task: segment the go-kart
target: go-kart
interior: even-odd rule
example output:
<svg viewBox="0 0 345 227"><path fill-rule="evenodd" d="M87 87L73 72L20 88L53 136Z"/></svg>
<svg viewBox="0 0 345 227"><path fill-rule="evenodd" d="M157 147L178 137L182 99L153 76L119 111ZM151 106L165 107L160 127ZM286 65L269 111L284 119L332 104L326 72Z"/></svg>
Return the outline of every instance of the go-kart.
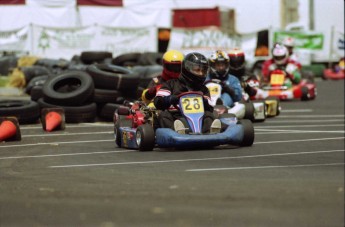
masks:
<svg viewBox="0 0 345 227"><path fill-rule="evenodd" d="M225 144L239 146L252 146L254 139L254 130L251 121L246 119L238 120L233 115L227 114L221 115L219 119L228 126L223 132L212 134L204 134L201 132L202 126L202 119L204 114L203 97L200 93L194 92L187 92L180 95L178 108L188 124L188 129L186 134L180 134L169 128L162 128L155 123L159 112L153 108L149 108L142 102L136 103L130 107L119 108L114 115L114 129L115 141L118 147L137 149L141 151L151 151L155 146L163 148L171 148L184 149L212 147Z"/></svg>
<svg viewBox="0 0 345 227"><path fill-rule="evenodd" d="M223 104L221 97L222 92L222 88L221 81L217 79L212 79L205 82L205 86L209 89L211 98L211 103L214 108L215 112L219 114L228 113L234 114L238 119L248 119L252 121L264 121L266 118L266 107L264 101L252 101L248 99L247 100L243 99L243 101L239 102L235 102L233 107L230 108L224 105Z"/></svg>
<svg viewBox="0 0 345 227"><path fill-rule="evenodd" d="M344 79L345 77L345 58L341 58L338 64L336 64L331 68L324 69L322 78L325 80L330 79L336 80L340 79Z"/></svg>
<svg viewBox="0 0 345 227"><path fill-rule="evenodd" d="M269 97L275 97L281 100L290 100L299 99L303 101L311 100L315 98L317 93L316 92L316 85L309 79L302 78L299 84L289 86L287 84L292 81L288 77L286 72L281 69L274 69L270 75L270 79L269 83L259 87L257 87L257 92L255 96L250 97L251 100L260 100L265 99Z"/></svg>

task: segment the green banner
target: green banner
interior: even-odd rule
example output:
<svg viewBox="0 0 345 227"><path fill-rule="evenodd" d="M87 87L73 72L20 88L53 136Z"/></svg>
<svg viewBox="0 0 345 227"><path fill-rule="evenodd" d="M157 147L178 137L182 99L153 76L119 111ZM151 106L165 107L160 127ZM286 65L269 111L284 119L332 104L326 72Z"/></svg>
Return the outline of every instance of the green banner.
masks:
<svg viewBox="0 0 345 227"><path fill-rule="evenodd" d="M288 31L276 31L275 33L274 31L273 41L276 42L282 42L286 37L290 37L294 38L296 48L301 49L319 50L323 49L324 35L320 33L308 33L298 32L292 31L294 32Z"/></svg>

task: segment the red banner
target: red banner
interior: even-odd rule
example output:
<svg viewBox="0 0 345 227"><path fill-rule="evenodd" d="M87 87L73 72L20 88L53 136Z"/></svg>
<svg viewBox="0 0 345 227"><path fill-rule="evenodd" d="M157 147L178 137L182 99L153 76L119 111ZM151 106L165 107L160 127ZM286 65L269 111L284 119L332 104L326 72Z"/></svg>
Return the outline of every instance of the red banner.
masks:
<svg viewBox="0 0 345 227"><path fill-rule="evenodd" d="M0 5L14 5L21 4L25 4L25 0L0 0Z"/></svg>
<svg viewBox="0 0 345 227"><path fill-rule="evenodd" d="M77 0L77 5L81 5L94 6L123 6L123 0Z"/></svg>
<svg viewBox="0 0 345 227"><path fill-rule="evenodd" d="M212 9L198 9L178 10L174 10L173 19L173 27L188 28L196 27L215 26L219 27L220 25L220 13L218 8L214 8Z"/></svg>

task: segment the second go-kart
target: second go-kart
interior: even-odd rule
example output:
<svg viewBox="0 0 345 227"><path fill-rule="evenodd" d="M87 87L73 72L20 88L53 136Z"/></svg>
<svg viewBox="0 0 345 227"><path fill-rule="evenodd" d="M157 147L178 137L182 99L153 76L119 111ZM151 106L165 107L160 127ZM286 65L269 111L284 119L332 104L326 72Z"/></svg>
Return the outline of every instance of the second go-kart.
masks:
<svg viewBox="0 0 345 227"><path fill-rule="evenodd" d="M204 114L203 97L200 93L194 92L186 92L179 96L180 99L178 107L186 120L189 129L186 134L180 134L169 128L162 128L157 125L157 115L159 111L145 107L143 103L137 105L127 109L123 108L119 110L114 116L115 128L114 126L115 140L116 144L120 147L135 149L142 151L152 151L154 147L183 149L212 147L225 144L239 146L251 146L254 141L254 130L251 121L246 119L240 120L230 114L225 114L220 116L220 120L228 127L222 132L214 134L204 134L201 132L202 124L202 119Z"/></svg>
<svg viewBox="0 0 345 227"><path fill-rule="evenodd" d="M205 86L209 89L211 98L212 105L213 105L216 112L220 114L225 113L230 113L235 115L239 119L248 119L252 121L264 121L266 118L266 106L264 102L259 100L257 101L252 101L248 99L247 100L243 99L243 101L239 102L235 102L234 106L230 108L227 107L222 104L221 96L222 92L222 88L221 81L217 79L213 79L205 82Z"/></svg>

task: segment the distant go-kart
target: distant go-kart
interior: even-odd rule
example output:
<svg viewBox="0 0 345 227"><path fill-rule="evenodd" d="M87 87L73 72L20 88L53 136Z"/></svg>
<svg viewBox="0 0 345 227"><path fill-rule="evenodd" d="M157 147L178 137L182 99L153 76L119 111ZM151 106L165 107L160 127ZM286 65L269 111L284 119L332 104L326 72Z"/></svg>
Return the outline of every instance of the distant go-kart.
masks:
<svg viewBox="0 0 345 227"><path fill-rule="evenodd" d="M157 118L159 111L153 108L147 107L144 103L140 102L134 103L130 108L126 107L120 108L114 115L114 127L115 141L118 147L137 149L141 151L151 151L156 146L162 148L169 148L186 149L212 147L221 145L250 146L254 143L254 130L251 121L246 119L239 120L234 116L230 114L221 114L219 119L228 126L223 132L212 134L204 134L201 132L202 126L202 119L204 115L203 97L202 94L195 92L186 92L179 95L179 103L178 107L185 121L188 125L188 129L186 130L186 134L180 134L169 128L161 128L157 123Z"/></svg>
<svg viewBox="0 0 345 227"><path fill-rule="evenodd" d="M234 106L230 108L223 105L222 98L221 100L222 88L221 81L217 79L212 79L205 82L205 86L209 89L211 98L211 102L214 107L214 110L219 114L226 113L230 113L235 115L239 119L248 119L254 122L257 121L264 121L266 118L266 106L264 102L260 100L256 101L252 101L248 99L247 100L243 99L243 101L239 102L235 102Z"/></svg>
<svg viewBox="0 0 345 227"><path fill-rule="evenodd" d="M287 78L287 73L280 69L276 69L271 72L270 77L270 81L268 84L258 87L256 95L249 97L253 100L260 100L265 99L269 97L275 97L281 100L290 100L299 99L303 101L311 100L315 98L317 93L316 92L316 86L313 82L308 79L302 78L300 83L296 85L292 85L291 87L285 85Z"/></svg>

